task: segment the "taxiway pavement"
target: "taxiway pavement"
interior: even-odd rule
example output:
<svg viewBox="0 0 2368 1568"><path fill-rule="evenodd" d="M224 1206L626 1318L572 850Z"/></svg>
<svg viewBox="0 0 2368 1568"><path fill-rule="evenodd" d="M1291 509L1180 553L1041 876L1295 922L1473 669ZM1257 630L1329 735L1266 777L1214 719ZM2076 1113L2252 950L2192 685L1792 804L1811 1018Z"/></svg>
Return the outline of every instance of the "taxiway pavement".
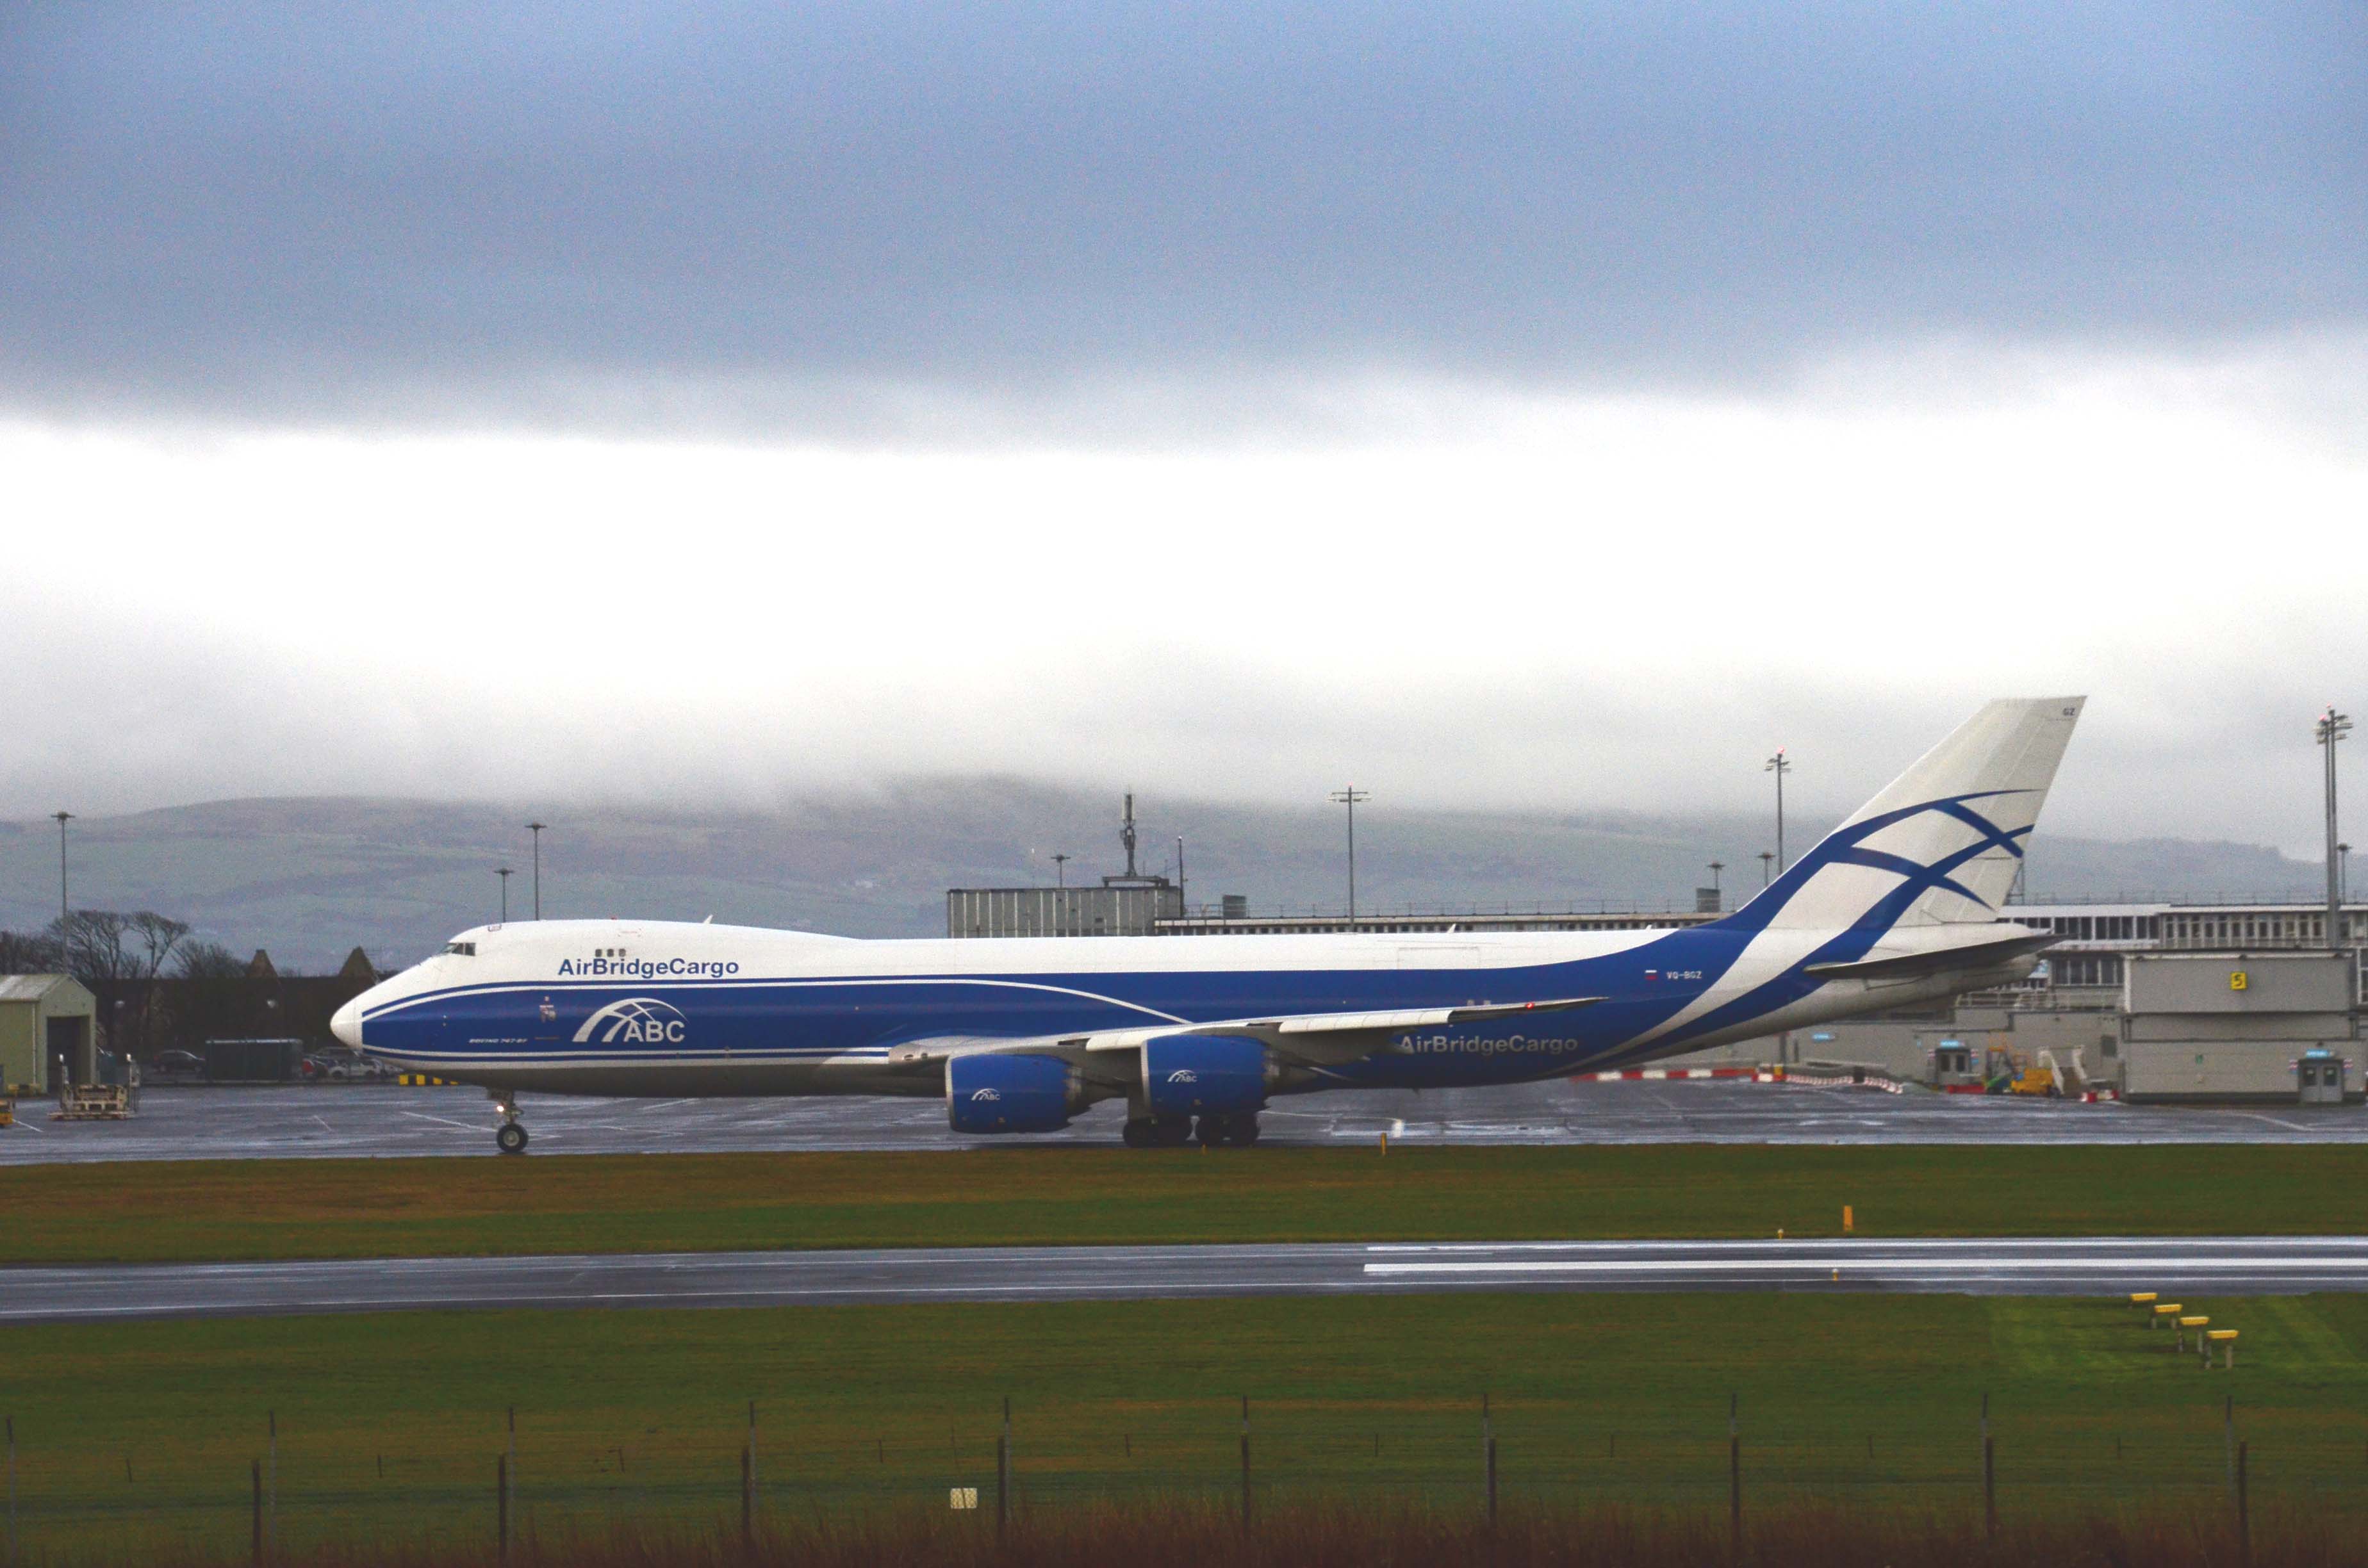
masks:
<svg viewBox="0 0 2368 1568"><path fill-rule="evenodd" d="M1281 1098L1261 1118L1265 1142L1302 1147L1373 1141L1385 1131L1395 1142L1469 1145L1686 1142L1813 1144L2368 1142L2368 1113L2359 1107L2211 1108L2133 1106L1713 1080L1550 1082L1440 1092L1335 1092ZM481 1089L324 1084L279 1087L146 1087L131 1121L51 1123L42 1101L20 1102L18 1126L0 1131L0 1165L116 1160L494 1155L495 1116ZM1064 1131L1040 1138L985 1140L951 1133L941 1102L932 1099L630 1100L528 1095L523 1110L535 1154L959 1149L1019 1142L1116 1145L1122 1114L1115 1104L1096 1107Z"/></svg>

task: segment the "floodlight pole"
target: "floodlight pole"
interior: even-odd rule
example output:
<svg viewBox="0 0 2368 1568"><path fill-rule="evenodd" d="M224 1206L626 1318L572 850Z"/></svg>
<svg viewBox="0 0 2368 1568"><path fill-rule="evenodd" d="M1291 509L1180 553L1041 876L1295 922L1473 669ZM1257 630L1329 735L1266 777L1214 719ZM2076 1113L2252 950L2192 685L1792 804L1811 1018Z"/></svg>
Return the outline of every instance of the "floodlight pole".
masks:
<svg viewBox="0 0 2368 1568"><path fill-rule="evenodd" d="M2338 782L2336 744L2352 729L2351 717L2338 713L2330 703L2315 727L2316 741L2324 748L2326 835L2327 842L2327 898L2326 936L2330 949L2339 949L2343 946L2341 868L2339 846Z"/></svg>
<svg viewBox="0 0 2368 1568"><path fill-rule="evenodd" d="M61 933L63 934L70 914L68 892L67 860L67 823L74 819L74 813L62 810L53 813L54 820L58 823L60 838Z"/></svg>
<svg viewBox="0 0 2368 1568"><path fill-rule="evenodd" d="M1784 777L1793 767L1782 747L1766 761L1763 770L1774 774L1776 788L1776 871L1781 875L1787 868L1784 840L1784 812L1783 790Z"/></svg>
<svg viewBox="0 0 2368 1568"><path fill-rule="evenodd" d="M1356 920L1355 881L1354 811L1356 804L1370 799L1370 791L1361 790L1351 785L1330 795L1332 802L1344 804L1348 810L1347 846L1348 852L1348 917L1350 929L1354 931Z"/></svg>
<svg viewBox="0 0 2368 1568"><path fill-rule="evenodd" d="M1772 883L1772 869L1775 857L1773 851L1764 851L1759 853L1758 858L1763 862L1763 890Z"/></svg>
<svg viewBox="0 0 2368 1568"><path fill-rule="evenodd" d="M507 881L514 873L514 869L506 866L497 868L496 874L500 880L501 896L501 919L506 925L507 917Z"/></svg>
<svg viewBox="0 0 2368 1568"><path fill-rule="evenodd" d="M526 824L532 835L533 853L532 867L532 898L533 918L538 921L541 918L540 902L540 834L547 825L536 820Z"/></svg>
<svg viewBox="0 0 2368 1568"><path fill-rule="evenodd" d="M1056 853L1050 857L1056 866L1056 888L1064 888L1065 884L1064 877L1065 862L1073 857L1065 853Z"/></svg>

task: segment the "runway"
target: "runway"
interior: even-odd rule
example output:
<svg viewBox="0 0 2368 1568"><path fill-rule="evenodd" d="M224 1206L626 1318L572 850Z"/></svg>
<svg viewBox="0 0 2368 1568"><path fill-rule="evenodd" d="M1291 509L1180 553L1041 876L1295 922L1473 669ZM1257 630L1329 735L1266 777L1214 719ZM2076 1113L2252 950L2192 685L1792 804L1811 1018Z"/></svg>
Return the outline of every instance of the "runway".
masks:
<svg viewBox="0 0 2368 1568"><path fill-rule="evenodd" d="M679 1308L965 1301L1043 1301L1453 1291L1823 1291L2109 1295L2139 1289L2223 1295L2368 1290L2368 1236L2274 1238L2124 1238L1408 1244L866 1250L7 1268L0 1271L0 1323L121 1322L188 1317L500 1308Z"/></svg>
<svg viewBox="0 0 2368 1568"><path fill-rule="evenodd" d="M2216 1108L2096 1105L2024 1097L1946 1096L1730 1081L1550 1082L1440 1092L1336 1092L1281 1098L1262 1117L1264 1142L1296 1147L1372 1142L1384 1131L1395 1142L1470 1145L1711 1143L1812 1144L2368 1142L2368 1115L2359 1107ZM130 1122L51 1123L41 1101L21 1103L17 1126L0 1131L0 1165L119 1160L493 1155L495 1119L481 1089L323 1085L277 1087L147 1087ZM1019 1142L1116 1145L1122 1111L1099 1105L1062 1132L1022 1140L981 1140L950 1133L942 1103L933 1099L620 1100L527 1096L524 1111L534 1154L952 1149Z"/></svg>

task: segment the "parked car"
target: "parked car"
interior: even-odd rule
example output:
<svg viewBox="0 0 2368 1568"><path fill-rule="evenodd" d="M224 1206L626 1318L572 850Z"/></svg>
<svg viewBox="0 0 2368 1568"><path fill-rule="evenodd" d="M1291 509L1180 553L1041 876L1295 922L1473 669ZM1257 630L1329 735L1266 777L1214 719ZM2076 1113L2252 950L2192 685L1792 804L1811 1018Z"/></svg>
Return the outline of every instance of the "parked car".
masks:
<svg viewBox="0 0 2368 1568"><path fill-rule="evenodd" d="M142 1078L150 1084L201 1082L206 1075L206 1062L203 1057L193 1051L175 1049L156 1052L147 1061L142 1071Z"/></svg>
<svg viewBox="0 0 2368 1568"><path fill-rule="evenodd" d="M333 1048L306 1055L300 1063L300 1072L306 1080L334 1082L377 1082L394 1077L392 1068L378 1060L345 1048Z"/></svg>

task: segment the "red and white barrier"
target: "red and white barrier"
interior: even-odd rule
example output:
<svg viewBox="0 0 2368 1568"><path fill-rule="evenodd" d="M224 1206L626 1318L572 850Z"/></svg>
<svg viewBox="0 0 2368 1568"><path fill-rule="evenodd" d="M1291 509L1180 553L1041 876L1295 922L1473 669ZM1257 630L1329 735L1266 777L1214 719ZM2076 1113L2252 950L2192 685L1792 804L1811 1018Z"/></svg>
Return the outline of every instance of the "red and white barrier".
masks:
<svg viewBox="0 0 2368 1568"><path fill-rule="evenodd" d="M1762 1070L1751 1067L1608 1070L1573 1075L1577 1079L1601 1082L1677 1080L1755 1077Z"/></svg>

